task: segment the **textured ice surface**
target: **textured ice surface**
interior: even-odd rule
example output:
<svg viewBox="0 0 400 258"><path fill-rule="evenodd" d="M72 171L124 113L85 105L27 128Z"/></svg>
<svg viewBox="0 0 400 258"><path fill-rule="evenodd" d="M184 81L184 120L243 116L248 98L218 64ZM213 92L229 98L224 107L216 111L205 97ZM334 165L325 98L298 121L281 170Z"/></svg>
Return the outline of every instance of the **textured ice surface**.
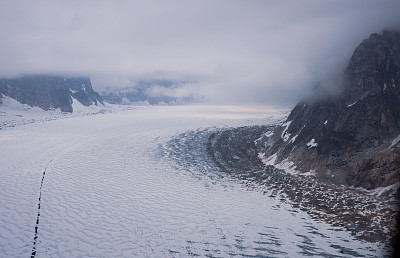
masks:
<svg viewBox="0 0 400 258"><path fill-rule="evenodd" d="M35 247L36 257L79 257L188 256L192 255L294 257L305 255L334 256L381 256L380 246L354 240L347 232L313 220L307 215L257 191L247 189L214 168L204 155L202 138L197 138L188 133L207 128L259 124L265 124L282 117L282 112L264 109L242 109L230 107L143 107L116 113L71 118L31 124L0 131L1 176L0 181L0 257L27 257L31 255L34 244L41 181L46 170L41 192L40 213ZM188 138L199 139L191 145L190 156L180 163L174 159L174 152L188 151L179 144ZM172 138L177 143L173 146L168 145Z"/></svg>

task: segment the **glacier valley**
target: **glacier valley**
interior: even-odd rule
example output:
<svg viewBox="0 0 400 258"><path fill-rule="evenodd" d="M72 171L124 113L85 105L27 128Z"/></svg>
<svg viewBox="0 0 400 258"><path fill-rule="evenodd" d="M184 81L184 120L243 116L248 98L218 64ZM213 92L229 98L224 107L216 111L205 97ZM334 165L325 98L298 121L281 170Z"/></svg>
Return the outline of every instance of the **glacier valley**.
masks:
<svg viewBox="0 0 400 258"><path fill-rule="evenodd" d="M205 148L207 137L200 136L217 129L251 125L263 125L274 124L286 117L288 110L273 108L190 106L147 106L68 117L64 120L62 114L47 120L40 116L28 123L21 123L21 114L12 127L4 127L0 132L1 175L0 180L0 255L6 257L184 257L190 256L285 257L311 256L334 257L382 257L385 253L384 245L359 240L343 229L314 218L278 198L264 194L262 189L252 188L218 169L207 155Z"/></svg>

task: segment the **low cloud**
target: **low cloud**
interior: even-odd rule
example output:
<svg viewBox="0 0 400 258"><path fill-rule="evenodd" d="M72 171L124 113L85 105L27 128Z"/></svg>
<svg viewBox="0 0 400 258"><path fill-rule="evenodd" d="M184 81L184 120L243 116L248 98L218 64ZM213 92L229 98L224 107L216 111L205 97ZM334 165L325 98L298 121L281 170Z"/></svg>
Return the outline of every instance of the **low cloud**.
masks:
<svg viewBox="0 0 400 258"><path fill-rule="evenodd" d="M348 1L260 1L213 1L209 0L189 1L100 1L94 0L72 1L5 1L0 1L0 32L3 36L0 42L0 76L7 76L32 73L46 73L74 75L86 75L92 78L94 88L100 90L110 87L131 87L142 81L167 80L173 82L174 87L154 86L147 91L152 94L183 95L203 98L212 103L247 104L293 104L306 95L319 81L330 80L343 71L355 47L371 33L379 32L388 27L399 28L400 1L372 1L368 0Z"/></svg>
<svg viewBox="0 0 400 258"><path fill-rule="evenodd" d="M202 95L197 93L196 90L198 86L197 85L189 84L181 84L177 85L173 85L166 87L167 86L157 85L152 85L148 87L145 91L145 94L150 97L160 97L165 96L178 99L185 98L196 100L201 99Z"/></svg>

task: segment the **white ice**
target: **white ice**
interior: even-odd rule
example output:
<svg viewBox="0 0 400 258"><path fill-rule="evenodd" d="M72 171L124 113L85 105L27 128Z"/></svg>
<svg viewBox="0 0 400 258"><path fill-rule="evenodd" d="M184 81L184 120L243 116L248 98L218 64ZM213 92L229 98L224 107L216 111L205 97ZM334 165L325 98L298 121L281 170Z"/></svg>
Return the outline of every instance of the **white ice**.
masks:
<svg viewBox="0 0 400 258"><path fill-rule="evenodd" d="M42 189L40 216L36 247L36 257L153 257L198 255L203 256L264 256L297 257L309 252L316 255L349 257L337 247L368 256L381 256L381 246L355 240L349 233L312 219L305 213L290 207L279 200L250 189L226 176L220 180L206 176L199 178L167 158L161 158L154 154L171 138L186 131L201 128L267 124L282 117L271 112L229 107L211 107L165 106L161 107L142 107L119 112L73 117L40 123L33 123L0 130L1 175L0 180L0 257L30 257L33 248L34 232L38 211L38 199L43 172L46 168Z"/></svg>

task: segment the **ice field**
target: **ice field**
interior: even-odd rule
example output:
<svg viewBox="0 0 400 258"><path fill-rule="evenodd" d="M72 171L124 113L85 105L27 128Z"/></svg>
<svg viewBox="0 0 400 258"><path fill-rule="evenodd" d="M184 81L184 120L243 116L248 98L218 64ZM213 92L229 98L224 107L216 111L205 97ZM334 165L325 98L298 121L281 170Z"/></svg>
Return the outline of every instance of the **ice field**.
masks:
<svg viewBox="0 0 400 258"><path fill-rule="evenodd" d="M157 107L140 107L109 113L66 118L42 122L38 121L0 130L0 257L138 257L236 256L293 257L315 255L321 257L350 257L354 256L381 257L383 251L379 245L356 240L349 233L320 221L313 220L305 213L266 195L259 191L250 189L214 168L201 150L203 142L199 141L198 147L190 150L192 155L186 166L179 159L187 135L213 128L272 123L284 118L285 112L273 108L178 106L161 106ZM171 146L171 139L175 139L182 145Z"/></svg>

